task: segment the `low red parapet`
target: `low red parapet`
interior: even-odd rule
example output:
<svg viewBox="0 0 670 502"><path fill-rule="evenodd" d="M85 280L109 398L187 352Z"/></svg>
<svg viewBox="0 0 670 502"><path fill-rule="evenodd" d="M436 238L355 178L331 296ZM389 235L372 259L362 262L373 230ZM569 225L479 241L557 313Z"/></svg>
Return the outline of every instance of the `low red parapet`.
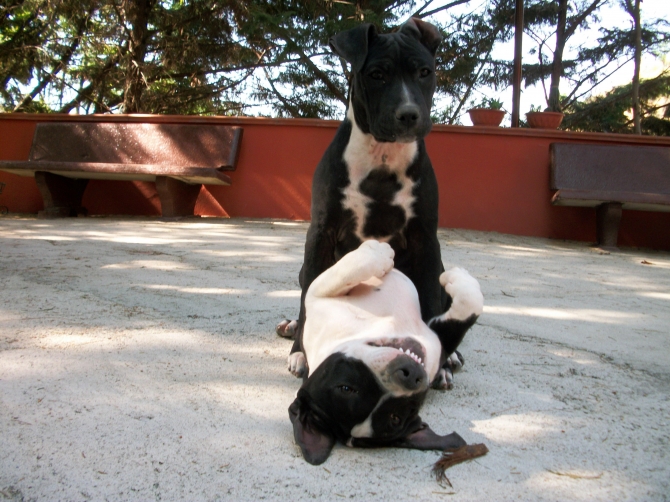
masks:
<svg viewBox="0 0 670 502"><path fill-rule="evenodd" d="M552 193L549 187L550 144L554 142L670 146L670 138L626 135L485 127L435 126L426 141L440 188L440 226L491 231L521 235L588 241L595 241L595 210L588 208L551 206ZM27 160L36 123L47 121L73 121L226 124L244 126L244 134L236 171L229 173L233 186L203 186L196 207L196 214L211 216L282 218L308 221L310 214L311 179L314 169L340 122L309 119L298 119L133 115L0 114L0 160ZM158 198L153 183L92 180L87 188L83 202L91 214L160 215ZM619 236L619 245L670 250L670 214L641 211L624 211ZM8 206L11 212L37 213L42 207L42 201L33 179L0 172L0 180L8 185L0 196L0 205Z"/></svg>

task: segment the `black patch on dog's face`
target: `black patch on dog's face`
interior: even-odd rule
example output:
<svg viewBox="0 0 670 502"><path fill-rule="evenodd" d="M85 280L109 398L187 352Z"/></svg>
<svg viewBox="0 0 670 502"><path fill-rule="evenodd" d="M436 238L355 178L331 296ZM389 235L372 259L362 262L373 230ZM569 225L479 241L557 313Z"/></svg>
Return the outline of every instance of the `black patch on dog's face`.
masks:
<svg viewBox="0 0 670 502"><path fill-rule="evenodd" d="M405 397L392 397L387 399L373 412L371 423L373 434L370 438L352 438L351 445L358 447L371 447L396 446L401 443L411 434L420 428L422 421L419 415L419 411L425 399L427 390L420 393Z"/></svg>
<svg viewBox="0 0 670 502"><path fill-rule="evenodd" d="M351 430L355 425L364 421L371 413L385 392L370 369L362 362L356 359L349 358L340 353L335 353L325 359L312 375L305 381L300 391L304 397L309 399L310 406L319 415L322 422L337 439L341 441L348 439Z"/></svg>

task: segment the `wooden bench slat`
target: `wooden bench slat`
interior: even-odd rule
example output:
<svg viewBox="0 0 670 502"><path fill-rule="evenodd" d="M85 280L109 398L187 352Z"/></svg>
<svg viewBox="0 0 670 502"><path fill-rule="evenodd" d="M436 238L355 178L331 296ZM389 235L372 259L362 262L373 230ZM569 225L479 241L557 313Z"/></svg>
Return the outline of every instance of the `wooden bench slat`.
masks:
<svg viewBox="0 0 670 502"><path fill-rule="evenodd" d="M95 163L99 162L106 163L209 167L214 168L224 167L232 170L236 164L243 128L223 125L114 123L94 123L50 122L37 124L29 159L41 162L45 161Z"/></svg>
<svg viewBox="0 0 670 502"><path fill-rule="evenodd" d="M552 164L550 185L552 189L586 190L631 193L660 193L670 195L670 148L646 146L606 145L597 145L562 143L552 143L551 148L551 160Z"/></svg>
<svg viewBox="0 0 670 502"><path fill-rule="evenodd" d="M557 191L552 198L551 204L562 206L570 206L595 207L603 203L623 201L623 209L644 210L670 212L670 195L650 193L597 191L587 190L567 190L563 189Z"/></svg>
<svg viewBox="0 0 670 502"><path fill-rule="evenodd" d="M166 176L176 178L191 184L231 185L231 178L216 168L161 165L139 164L129 164L90 162L65 162L43 161L1 161L0 170L24 176L34 176L35 171L46 171L70 178L79 179L107 179L126 180L155 181L156 176Z"/></svg>

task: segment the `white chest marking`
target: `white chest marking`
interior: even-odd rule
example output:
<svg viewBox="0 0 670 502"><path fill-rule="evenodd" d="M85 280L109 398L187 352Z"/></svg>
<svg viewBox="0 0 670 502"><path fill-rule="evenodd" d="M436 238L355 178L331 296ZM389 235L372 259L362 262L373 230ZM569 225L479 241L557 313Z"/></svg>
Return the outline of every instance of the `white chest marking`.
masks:
<svg viewBox="0 0 670 502"><path fill-rule="evenodd" d="M343 189L344 199L344 207L352 211L356 219L356 234L362 241L370 237L363 234L364 227L371 198L359 191L360 184L374 169L385 168L396 175L401 188L395 195L391 204L402 207L405 213L407 221L414 216L412 207L414 202L414 197L412 193L414 182L406 176L406 170L415 159L418 151L417 142L406 143L394 142L377 142L372 135L363 133L356 123L350 106L347 115L352 124L352 130L350 139L344 151L343 158L348 168L350 182L348 186ZM392 236L375 236L379 241L388 241Z"/></svg>

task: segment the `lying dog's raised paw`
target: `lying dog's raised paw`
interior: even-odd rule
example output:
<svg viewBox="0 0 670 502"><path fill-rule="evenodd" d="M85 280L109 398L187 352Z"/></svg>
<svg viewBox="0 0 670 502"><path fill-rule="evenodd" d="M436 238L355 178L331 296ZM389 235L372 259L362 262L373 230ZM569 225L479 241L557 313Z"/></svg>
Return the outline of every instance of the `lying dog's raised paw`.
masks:
<svg viewBox="0 0 670 502"><path fill-rule="evenodd" d="M276 327L276 334L284 338L291 339L295 339L297 326L297 320L291 320L285 319L279 323Z"/></svg>
<svg viewBox="0 0 670 502"><path fill-rule="evenodd" d="M355 253L355 257L358 262L358 266L368 272L370 277L383 278L394 266L393 260L395 253L391 246L387 243L374 240L368 240L361 245Z"/></svg>
<svg viewBox="0 0 670 502"><path fill-rule="evenodd" d="M308 370L307 363L305 356L302 352L295 352L290 354L288 358L288 369L290 373L299 378L300 378L306 375Z"/></svg>

